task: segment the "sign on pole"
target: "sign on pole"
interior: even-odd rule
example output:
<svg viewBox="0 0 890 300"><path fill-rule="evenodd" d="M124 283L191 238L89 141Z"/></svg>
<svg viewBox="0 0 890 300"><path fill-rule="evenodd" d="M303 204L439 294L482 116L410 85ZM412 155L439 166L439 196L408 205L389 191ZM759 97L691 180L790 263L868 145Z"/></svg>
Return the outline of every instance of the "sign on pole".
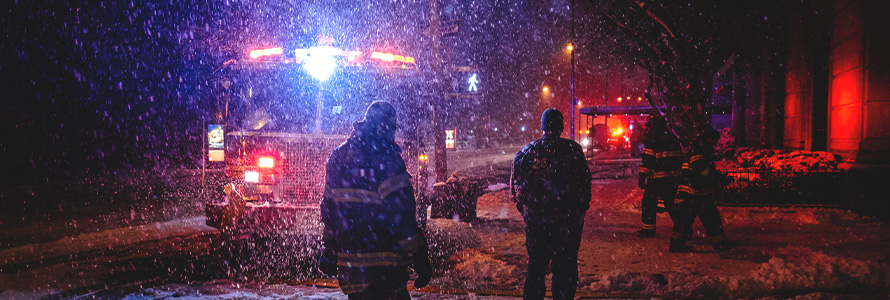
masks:
<svg viewBox="0 0 890 300"><path fill-rule="evenodd" d="M207 135L208 161L212 162L217 161L224 161L224 126L216 124L211 124L207 126Z"/></svg>
<svg viewBox="0 0 890 300"><path fill-rule="evenodd" d="M454 21L449 21L441 23L441 33L443 37L448 37L457 35L460 29L460 20L452 20Z"/></svg>
<svg viewBox="0 0 890 300"><path fill-rule="evenodd" d="M445 130L445 141L446 149L454 149L455 147L456 133L456 129L452 129L448 130Z"/></svg>

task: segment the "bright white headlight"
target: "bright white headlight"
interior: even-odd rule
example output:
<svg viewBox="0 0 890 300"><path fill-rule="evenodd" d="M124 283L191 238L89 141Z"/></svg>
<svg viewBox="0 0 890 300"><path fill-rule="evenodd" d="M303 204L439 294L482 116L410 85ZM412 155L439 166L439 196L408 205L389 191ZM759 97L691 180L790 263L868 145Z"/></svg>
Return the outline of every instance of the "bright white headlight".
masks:
<svg viewBox="0 0 890 300"><path fill-rule="evenodd" d="M314 47L309 49L309 54L304 64L305 70L312 76L321 81L325 81L332 75L336 68L337 64L335 56L338 49L326 46L321 46L319 47Z"/></svg>
<svg viewBox="0 0 890 300"><path fill-rule="evenodd" d="M244 176L244 178L245 182L254 183L258 183L259 181L260 174L258 172L254 171L245 171Z"/></svg>

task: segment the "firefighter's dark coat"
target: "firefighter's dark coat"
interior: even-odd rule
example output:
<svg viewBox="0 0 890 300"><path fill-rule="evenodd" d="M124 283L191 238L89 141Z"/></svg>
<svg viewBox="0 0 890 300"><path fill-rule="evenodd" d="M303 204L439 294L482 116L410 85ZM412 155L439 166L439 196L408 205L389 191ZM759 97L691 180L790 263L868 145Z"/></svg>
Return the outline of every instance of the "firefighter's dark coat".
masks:
<svg viewBox="0 0 890 300"><path fill-rule="evenodd" d="M526 146L515 156L511 181L511 191L516 204L535 209L542 209L585 212L588 208L591 195L590 172L581 147L576 142L551 135L546 135L540 139L534 141Z"/></svg>
<svg viewBox="0 0 890 300"><path fill-rule="evenodd" d="M720 185L721 181L725 178L716 168L714 161L714 155L713 146L701 139L696 139L690 148L690 150L682 164L682 173L683 183L679 185L678 198L689 195L708 195L714 192Z"/></svg>
<svg viewBox="0 0 890 300"><path fill-rule="evenodd" d="M726 177L716 169L714 162L714 154L713 145L703 139L697 138L693 142L682 166L682 181L678 188L675 204L677 213L682 220L675 223L672 238L682 240L688 239L692 232L692 225L697 216L700 220L712 243L718 243L724 241L726 237L719 212L715 204L714 194L720 187Z"/></svg>
<svg viewBox="0 0 890 300"><path fill-rule="evenodd" d="M672 135L667 133L657 134L652 134L648 135L644 142L645 146L641 155L642 163L639 174L643 174L647 179L654 180L658 180L678 177L681 166L684 158L680 142Z"/></svg>
<svg viewBox="0 0 890 300"><path fill-rule="evenodd" d="M357 125L355 134L334 150L326 166L326 176L323 200L321 206L322 220L325 226L324 245L326 249L333 249L337 254L338 278L341 289L346 294L360 293L372 285L392 285L393 289L404 287L408 279L407 268L419 248L426 248L426 240L415 219L415 201L409 175L400 154L401 150L395 142L375 135L372 130Z"/></svg>
<svg viewBox="0 0 890 300"><path fill-rule="evenodd" d="M526 224L526 247L529 254L528 270L523 295L524 299L543 299L545 294L546 265L550 264L553 273L551 288L554 299L573 299L577 286L578 275L577 259L585 213L589 207L591 195L590 172L580 145L570 140L560 138L557 131L527 145L515 156L511 181L511 191Z"/></svg>
<svg viewBox="0 0 890 300"><path fill-rule="evenodd" d="M656 223L656 209L659 197L663 200L665 207L673 217L673 202L677 189L677 182L684 156L679 140L672 134L665 131L658 132L648 132L644 142L645 146L641 154L642 163L639 174L641 180L645 180L645 189L642 201L642 214L643 230L654 231Z"/></svg>

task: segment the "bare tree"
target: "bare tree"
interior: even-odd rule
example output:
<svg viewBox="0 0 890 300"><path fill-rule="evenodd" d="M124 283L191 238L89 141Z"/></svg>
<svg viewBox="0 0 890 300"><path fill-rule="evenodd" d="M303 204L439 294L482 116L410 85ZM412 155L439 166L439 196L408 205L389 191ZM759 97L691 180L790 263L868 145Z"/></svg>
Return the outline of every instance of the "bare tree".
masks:
<svg viewBox="0 0 890 300"><path fill-rule="evenodd" d="M770 18L780 11L780 4L765 0L663 1L631 0L604 1L587 8L590 19L586 23L588 40L592 47L602 49L617 59L634 62L650 72L650 81L646 96L649 104L656 108L664 103L669 108L662 112L672 121L681 124L676 133L685 140L691 139L704 123L704 105L710 97L711 77L732 54L738 54L757 49L758 41L769 38L765 30L770 29Z"/></svg>

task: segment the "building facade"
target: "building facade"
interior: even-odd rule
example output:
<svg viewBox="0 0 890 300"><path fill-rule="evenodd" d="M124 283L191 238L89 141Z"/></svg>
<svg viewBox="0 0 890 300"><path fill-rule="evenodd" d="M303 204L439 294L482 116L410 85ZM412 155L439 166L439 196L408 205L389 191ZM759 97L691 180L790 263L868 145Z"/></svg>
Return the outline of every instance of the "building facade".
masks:
<svg viewBox="0 0 890 300"><path fill-rule="evenodd" d="M851 162L874 164L890 163L890 69L890 10L890 2L879 0L824 0L807 3L792 7L786 33L784 86L782 147L787 149L824 150L839 154Z"/></svg>

